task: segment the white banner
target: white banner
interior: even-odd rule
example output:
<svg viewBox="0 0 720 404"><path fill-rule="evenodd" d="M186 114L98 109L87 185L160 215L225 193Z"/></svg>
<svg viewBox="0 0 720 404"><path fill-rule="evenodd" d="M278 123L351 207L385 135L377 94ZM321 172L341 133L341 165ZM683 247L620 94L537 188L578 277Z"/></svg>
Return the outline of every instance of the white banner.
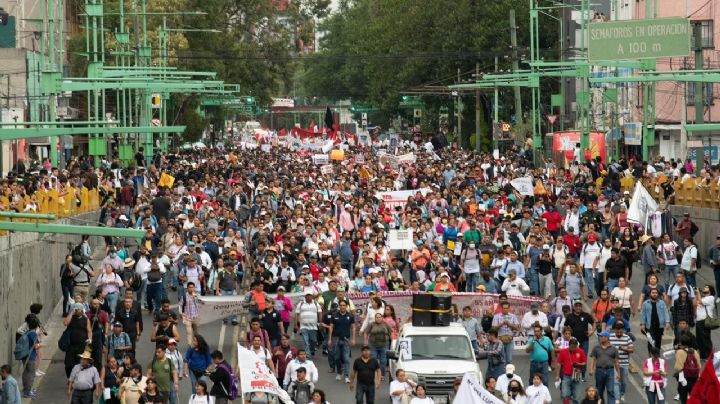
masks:
<svg viewBox="0 0 720 404"><path fill-rule="evenodd" d="M294 404L286 390L282 389L277 380L264 361L261 360L256 354L244 347L239 343L237 343L238 353L238 366L241 389L242 394L247 394L253 392L262 392L277 396L283 403L290 404Z"/></svg>
<svg viewBox="0 0 720 404"><path fill-rule="evenodd" d="M365 162L365 158L364 154L360 153L358 153L354 155L354 160L356 164L364 164Z"/></svg>
<svg viewBox="0 0 720 404"><path fill-rule="evenodd" d="M509 183L522 195L529 196L534 196L532 178L530 177L521 177L513 180Z"/></svg>
<svg viewBox="0 0 720 404"><path fill-rule="evenodd" d="M323 165L328 164L329 160L329 156L326 154L313 154L312 159L313 163L317 165Z"/></svg>
<svg viewBox="0 0 720 404"><path fill-rule="evenodd" d="M321 166L321 173L324 174L332 174L333 172L333 166L328 164Z"/></svg>
<svg viewBox="0 0 720 404"><path fill-rule="evenodd" d="M397 155L397 160L399 164L403 164L407 163L411 164L416 162L416 157L413 152L398 156Z"/></svg>
<svg viewBox="0 0 720 404"><path fill-rule="evenodd" d="M388 236L388 245L391 250L407 250L412 251L414 247L413 240L413 229L403 230L390 229Z"/></svg>
<svg viewBox="0 0 720 404"><path fill-rule="evenodd" d="M223 319L235 314L241 314L247 312L247 309L243 307L242 302L245 296L200 296L198 300L198 309L200 322L204 324Z"/></svg>
<svg viewBox="0 0 720 404"><path fill-rule="evenodd" d="M656 202L640 182L637 182L630 205L627 212L627 222L637 223L641 225L645 228L647 228L647 222L648 216L658 210L658 206Z"/></svg>
<svg viewBox="0 0 720 404"><path fill-rule="evenodd" d="M261 145L261 149L262 151L267 153L271 151L272 147L272 145L266 143Z"/></svg>
<svg viewBox="0 0 720 404"><path fill-rule="evenodd" d="M504 404L504 402L493 395L483 387L481 383L475 380L469 376L469 373L465 373L454 400L455 403L468 404Z"/></svg>
<svg viewBox="0 0 720 404"><path fill-rule="evenodd" d="M424 188L416 190L391 191L389 192L376 192L375 197L383 201L386 207L393 208L396 206L404 207L406 204L409 197L415 197L417 193L421 193L424 197L430 189Z"/></svg>

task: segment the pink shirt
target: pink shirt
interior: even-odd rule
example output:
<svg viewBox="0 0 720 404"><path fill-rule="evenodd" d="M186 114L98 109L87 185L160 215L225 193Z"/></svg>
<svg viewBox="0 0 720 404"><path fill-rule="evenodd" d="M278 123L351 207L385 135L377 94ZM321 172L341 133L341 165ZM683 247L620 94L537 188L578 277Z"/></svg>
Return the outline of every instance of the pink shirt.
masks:
<svg viewBox="0 0 720 404"><path fill-rule="evenodd" d="M96 286L101 287L105 295L119 292L119 284L123 282L120 277L115 273L108 275L107 273L103 272L98 278L96 282Z"/></svg>

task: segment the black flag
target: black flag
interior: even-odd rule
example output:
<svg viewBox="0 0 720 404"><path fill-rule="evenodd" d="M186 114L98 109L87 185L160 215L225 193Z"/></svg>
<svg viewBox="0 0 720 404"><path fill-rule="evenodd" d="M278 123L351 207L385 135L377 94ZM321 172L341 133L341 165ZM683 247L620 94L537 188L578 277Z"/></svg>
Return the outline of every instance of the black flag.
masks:
<svg viewBox="0 0 720 404"><path fill-rule="evenodd" d="M326 129L334 130L334 118L333 114L331 110L328 105L326 110L325 119L325 123Z"/></svg>

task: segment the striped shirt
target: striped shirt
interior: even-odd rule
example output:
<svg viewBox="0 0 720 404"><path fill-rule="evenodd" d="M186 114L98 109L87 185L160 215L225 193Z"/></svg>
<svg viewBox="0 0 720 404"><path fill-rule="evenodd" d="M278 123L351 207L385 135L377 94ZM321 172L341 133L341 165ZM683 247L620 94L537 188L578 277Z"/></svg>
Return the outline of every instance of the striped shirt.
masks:
<svg viewBox="0 0 720 404"><path fill-rule="evenodd" d="M616 348L618 352L618 359L621 366L629 366L629 353L620 349L622 347L632 346L633 344L631 338L627 334L623 334L621 337L617 337L614 332L610 334L609 340L610 344Z"/></svg>

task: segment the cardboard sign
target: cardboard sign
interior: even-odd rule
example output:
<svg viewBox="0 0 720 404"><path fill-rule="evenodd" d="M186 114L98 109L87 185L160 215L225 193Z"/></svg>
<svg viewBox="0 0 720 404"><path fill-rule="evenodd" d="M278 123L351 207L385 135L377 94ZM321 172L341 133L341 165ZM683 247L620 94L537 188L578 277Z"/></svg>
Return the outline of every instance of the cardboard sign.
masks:
<svg viewBox="0 0 720 404"><path fill-rule="evenodd" d="M313 163L317 165L325 165L329 163L329 156L326 154L313 154L312 159Z"/></svg>
<svg viewBox="0 0 720 404"><path fill-rule="evenodd" d="M338 149L334 150L333 149L331 153L330 154L330 159L334 161L340 161L344 160L344 156L345 154L344 150Z"/></svg>
<svg viewBox="0 0 720 404"><path fill-rule="evenodd" d="M397 156L397 160L399 164L412 164L416 162L416 158L415 154L411 152L403 155Z"/></svg>
<svg viewBox="0 0 720 404"><path fill-rule="evenodd" d="M399 230L393 229L389 231L388 238L388 245L391 250L410 250L410 251L414 249L413 236L413 230L410 229L406 230Z"/></svg>
<svg viewBox="0 0 720 404"><path fill-rule="evenodd" d="M260 150L266 153L269 153L271 151L272 147L272 145L270 144L262 144L260 148L262 149Z"/></svg>
<svg viewBox="0 0 720 404"><path fill-rule="evenodd" d="M358 164L364 164L365 162L365 158L364 154L360 153L356 154L355 153L354 160L357 165Z"/></svg>
<svg viewBox="0 0 720 404"><path fill-rule="evenodd" d="M321 166L321 173L325 175L332 174L333 172L333 166L331 165L325 165Z"/></svg>

